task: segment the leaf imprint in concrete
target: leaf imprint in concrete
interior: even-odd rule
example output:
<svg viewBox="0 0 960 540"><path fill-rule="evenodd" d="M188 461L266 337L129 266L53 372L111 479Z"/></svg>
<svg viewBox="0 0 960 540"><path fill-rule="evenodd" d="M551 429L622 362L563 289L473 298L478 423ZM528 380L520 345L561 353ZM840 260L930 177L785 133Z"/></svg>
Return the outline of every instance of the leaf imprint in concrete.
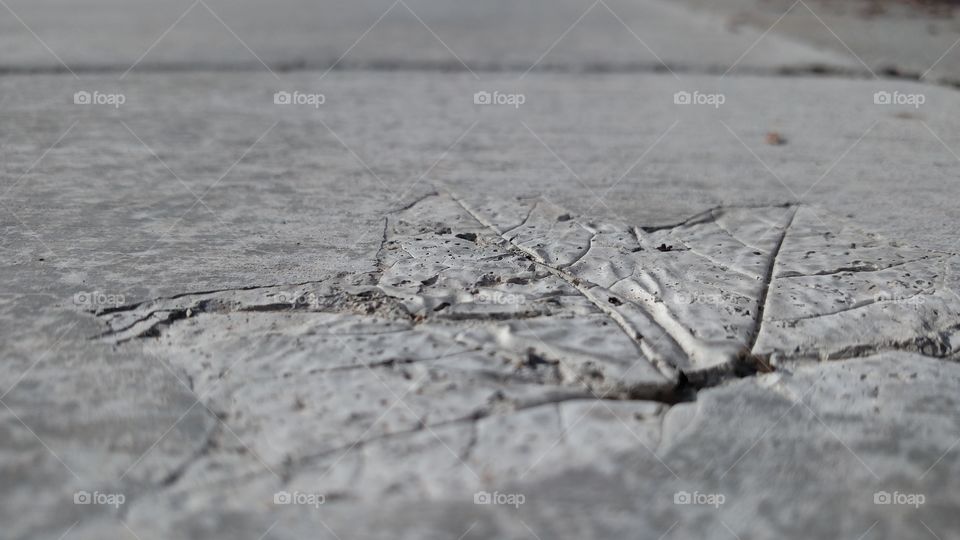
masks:
<svg viewBox="0 0 960 540"><path fill-rule="evenodd" d="M501 382L515 378L543 387L575 389L604 397L667 399L683 380L706 385L727 376L765 370L785 359L838 359L885 350L910 350L937 357L956 356L955 336L960 325L956 255L896 244L801 206L716 207L672 226L615 225L575 215L542 199L469 200L438 191L387 217L376 272L360 275L339 275L315 282L185 294L102 311L98 314L110 327L100 338L119 343L146 337L148 347L176 357L200 378L241 363L269 372L321 371L444 360L450 365L473 366Z"/></svg>

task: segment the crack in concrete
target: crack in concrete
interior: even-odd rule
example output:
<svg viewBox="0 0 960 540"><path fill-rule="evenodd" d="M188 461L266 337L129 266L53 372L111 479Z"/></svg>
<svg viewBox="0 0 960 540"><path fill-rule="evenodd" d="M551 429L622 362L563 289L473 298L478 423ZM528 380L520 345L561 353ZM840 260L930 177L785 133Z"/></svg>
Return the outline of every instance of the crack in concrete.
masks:
<svg viewBox="0 0 960 540"><path fill-rule="evenodd" d="M688 250L631 250L620 244L623 231L610 233L602 225L582 229L591 235L585 251L577 238L565 237L561 249L580 250L574 258L555 252L551 257L574 261L561 267L549 264L543 256L503 232L458 195L433 193L387 216L374 272L357 276L340 275L293 285L268 285L185 293L97 312L110 328L96 338L122 343L139 338L164 336L177 322L199 317L200 344L217 352L231 346L231 317L238 314L316 316L328 319L296 319L311 326L329 321L363 320L377 328L377 333L356 325L325 333L340 339L397 336L379 345L385 349L367 360L350 358L347 364L263 377L245 376L241 384L258 384L287 377L381 370L403 370L403 366L421 363L434 380L441 371L435 362L454 357L465 361L443 368L456 380L477 381L497 387L528 385L558 389L535 399L490 403L458 418L421 421L412 427L358 440L357 447L440 427L469 423L494 415L514 414L535 407L578 399L642 400L661 402L664 411L677 402L696 400L699 390L768 370L770 355L758 345L769 324L824 318L829 312L783 319L768 316L781 308L772 288L784 269L812 278L833 275L816 267L831 262L829 245L824 259L810 259L810 243L825 241L806 228L792 241L799 208L793 205L710 209L671 227L633 227L626 236L642 245L672 240L686 245ZM746 347L729 341L742 352L728 368L722 368L710 346L701 344L702 322L717 316L695 304L692 309L665 296L674 279L663 269L684 268L682 283L697 284L699 268L707 264L726 269L725 279L742 279L746 289L731 288L726 292L747 302L750 324ZM584 331L589 322L578 305L589 306L588 314L608 320L633 349L616 349L617 353L637 360L627 371L610 371L610 366L553 340L549 333L519 332L515 324L541 324ZM825 353L801 348L780 357L788 361L811 357L841 361L889 350L907 350L939 358L951 358L950 333L960 327L960 323L942 331L835 348ZM445 335L467 348L443 356L401 353L390 345L409 339L416 328L427 328L419 336ZM534 296L534 303L516 307L494 305L489 309L459 298L479 294L482 287L502 287ZM785 213L771 222L782 231L768 250L736 238L738 229L759 234L749 223L767 224L763 212L783 208ZM521 358L511 372L470 365L491 343L494 354ZM767 260L761 281L715 257L732 257L745 251L756 250L747 261ZM340 447L293 457L283 463L284 474L348 448ZM608 259L609 250L632 264L609 280L591 270ZM212 452L213 434L199 453L169 473L162 486L178 482L192 464ZM647 360L666 382L656 384L628 378L628 371ZM550 248L553 236L570 234L570 227L558 227L539 218L529 227L545 227L545 235L531 237ZM675 344L683 356L714 362L684 367L659 348ZM204 328L225 316L226 337L204 336ZM663 341L654 343L635 326L640 321L652 332L663 331ZM443 197L477 225L454 218ZM292 335L274 331L277 340L301 339L294 325ZM162 348L196 332L169 335ZM700 228L729 218L733 227ZM533 202L521 226L529 224L538 201ZM478 436L475 432L463 455L469 457ZM885 265L891 270L927 257ZM702 253L697 244L726 247ZM223 374L222 367L200 367L201 371ZM550 279L570 289L552 289ZM835 244L848 240L825 236ZM466 228L454 235L451 226ZM873 268L868 260L857 267ZM940 282L945 283L946 260ZM310 340L323 337L309 332ZM748 308L755 297L756 310ZM449 246L443 259L442 246Z"/></svg>
<svg viewBox="0 0 960 540"><path fill-rule="evenodd" d="M860 266L851 266L843 267L831 270L826 270L808 274L785 274L777 275L775 279L783 279L798 278L818 276L828 276L847 273L858 274L879 272L909 264L929 260L934 257L929 256L925 256L918 259L914 259L891 264L884 266L873 265L869 266L864 265Z"/></svg>
<svg viewBox="0 0 960 540"><path fill-rule="evenodd" d="M813 236L806 224L797 224L799 207L792 205L741 208L745 214L727 214L734 224L702 237L698 226L717 221L729 207L710 209L672 227L634 227L625 233L641 245L660 242L665 234L686 245L682 230L692 228L692 243L721 245L713 233L765 254L766 266L757 294L732 287L726 292L758 303L750 318L749 345L729 369L707 364L706 375L697 375L698 364L684 368L658 350L637 329L631 317L646 316L652 330L660 329L669 340L689 340L680 352L691 357L691 345L706 357L715 353L701 341L699 321L711 322L714 312L688 311L664 294L673 285L669 274L657 274L661 267L686 269L682 282L699 283L695 260L718 265L715 256L733 256L721 281L745 274L734 266L740 245L710 257L690 245L688 250L626 250L602 225L590 231L590 246L562 269L546 263L544 258L521 245L452 192L445 196L484 230L444 214L444 196L437 191L387 216L374 272L357 276L340 275L293 285L269 285L180 294L97 312L111 329L95 338L122 343L139 338L167 336L168 340L149 343L165 348L198 331L177 333L175 323L198 316L199 342L217 353L230 344L235 314L316 316L336 319L298 319L299 324L313 326L355 317L383 330L369 333L361 326L327 334L337 337L394 336L402 342L421 329L422 337L438 331L466 349L438 356L402 353L385 340L384 351L358 353L359 363L258 377L256 370L231 384L259 385L287 377L382 370L406 375L404 366L419 363L433 381L452 374L451 380L505 388L525 385L551 389L536 397L495 398L461 416L427 420L426 414L408 428L390 431L317 452L287 455L277 467L285 485L296 471L344 452L359 454L372 445L446 427L469 424L470 434L458 459L469 460L481 440L477 425L484 418L512 415L541 406L553 406L562 438L567 436L561 404L572 400L658 401L660 422L673 404L696 400L700 390L769 370L771 355L758 345L769 324L824 318L828 313L775 320L768 315L782 309L773 288L785 267L811 279L835 274L811 269L833 261L828 257L811 261L801 256ZM615 335L624 335L633 352L618 348L615 353L632 357L638 352L637 362L624 372L610 371L604 363L551 342L557 335L518 332L515 324L545 324L584 333L592 320L585 314L613 323ZM956 357L949 339L960 323L904 339L882 337L884 341L843 347L827 352L798 348L778 360L848 360L885 351L905 350L940 359ZM479 294L470 288L501 287L534 296L534 304L515 309L495 306L489 311L462 311L477 306L457 298ZM752 247L734 236L742 219L766 224L762 210L785 209L772 225L783 229L770 250ZM637 265L607 281L573 273L597 265L611 248ZM158 487L167 490L179 483L193 465L217 452L215 429L197 452L167 474ZM646 359L667 382L659 386L629 379L627 372ZM485 351L519 359L511 371L497 371L496 364L474 366ZM222 316L226 336L216 341L203 333ZM279 340L321 335L299 334L295 324L290 333L274 332ZM234 482L267 474L260 470L223 480ZM450 225L440 234L424 215ZM887 270L930 259L920 258L888 265ZM215 375L224 371L216 365L196 368ZM295 295L292 304L277 300L277 294ZM553 279L570 289L553 289L546 285ZM562 235L570 231L549 225L550 234ZM947 259L938 283L946 286ZM437 363L453 357L464 361L441 366ZM643 279L654 292L636 290ZM802 229L796 246L791 245L794 230ZM564 244L569 249L580 249L576 240ZM465 232L452 233L452 226L465 227ZM531 221L532 207L521 225ZM442 260L442 246L451 246ZM307 302L295 296L310 293ZM661 429L658 451L665 440ZM744 281L757 285L755 277Z"/></svg>
<svg viewBox="0 0 960 540"><path fill-rule="evenodd" d="M763 326L764 315L768 307L767 303L769 295L769 290L775 278L775 270L779 255L791 226L796 216L798 209L794 208L787 221L772 253L769 262L763 281L763 287L758 304L759 308L756 317L756 326L751 336L747 351L753 356L756 344Z"/></svg>
<svg viewBox="0 0 960 540"><path fill-rule="evenodd" d="M423 323L427 317L454 322L508 322L556 316L551 310L534 307L508 311L469 312L450 308L460 303L443 302L425 313L422 308L412 308L397 292L384 284L385 274L401 263L401 258L388 265L388 249L399 249L410 260L419 260L407 245L391 237L389 216L384 222L383 238L377 252L379 282L371 289L351 293L336 288L343 275L285 286L333 285L334 291L324 295L314 295L312 303L289 304L284 301L248 304L212 295L271 289L282 285L267 285L178 294L165 298L102 310L97 314L102 317L132 312L145 307L154 308L124 324L115 325L96 339L114 338L117 344L139 337L156 337L165 327L196 314L240 312L280 312L303 311L330 313L402 314L402 319L415 325ZM621 277L605 288L573 272L573 266L590 266L597 238L602 233L592 228L580 227L591 234L587 247L568 264L552 265L531 248L524 247L476 211L459 196L442 187L451 201L497 239L506 250L562 281L615 324L646 359L668 378L678 369L689 376L687 370L666 359L651 346L650 340L668 339L668 347L677 347L690 359L705 361L715 353L699 344L696 325L685 324L663 299L661 287L657 286L655 293L646 292L634 279L640 276L657 283L653 275L634 273ZM757 343L767 323L794 323L839 314L869 304L861 302L851 308L788 318L769 318L772 282L780 278L827 276L843 271L880 271L930 259L925 257L880 266L867 262L837 269L808 272L776 270L790 229L797 215L797 206L785 204L778 208L792 209L772 250L761 248L738 238L733 231L719 222L721 216L734 209L751 210L777 208L763 205L724 206L711 208L674 225L651 227L632 227L632 231L638 243L656 242L658 233L665 232L685 246L686 251L727 271L754 280L756 276L700 251L675 232L714 222L721 232L756 255L767 253L768 257L751 329L746 340L747 364L733 370L750 366L754 359L767 355L758 354ZM421 281L415 293L423 296L426 287L435 287L443 271L459 268L449 256L440 265L440 271ZM396 216L441 195L437 190L421 197L390 214ZM653 331L664 333L652 338L641 333L629 318L640 316ZM200 298L186 307L164 308L164 302L191 297ZM540 200L533 200L521 225L528 223ZM504 257L495 253L476 259L483 262L501 261ZM731 289L728 294L750 301L751 295ZM628 288L632 299L627 299L613 290ZM360 282L375 283L378 279L375 272ZM547 241L555 224L550 223L547 228ZM512 278L507 283L530 283ZM639 309L631 315L627 307ZM470 241L484 241L474 235ZM465 233L456 236L467 238Z"/></svg>
<svg viewBox="0 0 960 540"><path fill-rule="evenodd" d="M872 305L888 303L908 302L913 299L923 296L932 295L933 291L921 291L911 295L894 299L876 298L854 303L854 305L849 306L833 311L818 313L814 315L805 316L788 319L769 319L765 322L772 323L794 323L798 321L810 320L815 319L833 316L865 308Z"/></svg>
<svg viewBox="0 0 960 540"><path fill-rule="evenodd" d="M593 294L590 288L584 286L580 279L548 264L532 250L526 249L503 236L494 225L473 211L460 199L448 191L448 196L476 220L505 241L509 247L531 261L567 283L574 288L600 311L605 314L618 325L623 332L640 350L646 357L656 364L661 371L667 371L676 366L668 365L664 366L658 356L647 344L647 340L616 310L611 308L607 302ZM661 324L661 328L676 345L682 348L683 344ZM689 335L685 328L678 327L674 323L673 328L676 333ZM644 313L652 319L656 320L656 315L648 311ZM656 303L655 299L650 298L649 302ZM671 317L670 321L675 322Z"/></svg>

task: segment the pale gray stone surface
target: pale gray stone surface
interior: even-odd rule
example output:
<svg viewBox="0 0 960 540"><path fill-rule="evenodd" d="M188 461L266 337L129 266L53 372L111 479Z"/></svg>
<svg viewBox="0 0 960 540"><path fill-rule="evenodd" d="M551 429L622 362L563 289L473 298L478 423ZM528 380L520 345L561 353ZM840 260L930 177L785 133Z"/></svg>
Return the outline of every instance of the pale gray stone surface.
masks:
<svg viewBox="0 0 960 540"><path fill-rule="evenodd" d="M848 55L777 37L765 38L763 47L750 48L764 33L756 28L729 29L721 19L665 0L626 1L536 0L471 2L467 0L362 0L344 1L278 0L268 3L247 0L181 0L157 3L144 0L6 0L15 17L6 12L0 20L0 45L7 53L0 62L0 68L10 70L111 70L121 74L130 69L260 69L262 63L279 71L295 68L440 68L457 71L552 69L564 71L642 69L725 69L739 60L744 69L767 70L824 66L835 69L855 69L858 64Z"/></svg>
<svg viewBox="0 0 960 540"><path fill-rule="evenodd" d="M144 537L222 537L269 528L276 538L355 536L376 538L529 537L684 537L727 538L732 533L743 538L874 535L879 538L922 537L928 529L947 539L958 525L953 511L958 499L950 481L957 464L948 456L957 434L954 397L959 381L956 365L903 352L842 362L804 366L701 391L696 403L675 405L664 414L642 403L573 401L480 420L471 425L440 426L434 430L383 437L306 466L282 481L263 470L230 483L183 483L132 503L125 520ZM271 506L275 491L311 493L321 484L331 497L321 506ZM473 505L476 487L527 496L521 507ZM919 506L874 504L885 493L925 496ZM720 505L674 504L675 495L724 495Z"/></svg>
<svg viewBox="0 0 960 540"><path fill-rule="evenodd" d="M890 74L952 84L960 83L960 22L949 2L794 0L603 0L535 0L482 2L425 0L357 0L350 2L279 0L267 4L250 0L181 0L157 3L144 0L7 0L0 23L1 69L5 71L115 71L169 69L217 70L258 69L266 65L278 71L306 68L439 68L457 71L516 70L609 71L660 69L731 72L824 70L880 77Z"/></svg>
<svg viewBox="0 0 960 540"><path fill-rule="evenodd" d="M960 82L960 53L957 49L960 27L956 3L950 1L908 2L873 0L842 2L830 0L683 0L679 3L702 13L710 12L732 29L744 26L761 30L785 40L798 42L854 58L863 74L876 77L891 75L954 85Z"/></svg>
<svg viewBox="0 0 960 540"><path fill-rule="evenodd" d="M585 22L589 38L561 44L542 61L545 68L591 70L598 55L632 74L521 74L581 12L561 3L536 31L513 32L529 20L510 17L503 35L537 44L520 47L451 25L432 7L427 22L465 60L515 72L350 71L271 72L245 63L243 47L208 45L218 22L179 34L120 82L119 73L4 75L0 80L2 170L0 264L0 419L0 522L9 538L583 538L949 537L956 530L957 394L956 151L960 136L953 90L901 81L745 75L748 70L844 65L848 58L769 36L732 75L648 73L656 63L627 31L624 48L612 37L619 21ZM190 4L123 8L104 3L87 20L116 17L118 37L78 30L52 46L70 62L114 68L135 60L167 14L175 17ZM269 63L298 60L321 67L358 36L345 22L315 57L297 49L319 20L284 8L250 12L299 22L284 36L248 37ZM722 73L760 34L703 31L717 46L691 63L691 50L664 45L689 70ZM644 2L622 13L628 24L655 26L670 45L692 24L721 29L708 17L688 17L679 6ZM449 50L385 45L388 34L344 65L451 66ZM68 30L53 3L8 2L45 40ZM52 69L48 55L2 33L14 46L6 69ZM123 92L122 107L73 105L74 91ZM274 105L273 94L278 91L323 92L321 107ZM521 107L474 105L477 91L523 92ZM877 90L926 96L922 107L874 105ZM677 91L724 94L721 107L673 104ZM195 68L222 66L223 72L146 73L181 61L187 50ZM277 492L326 497L320 507L274 504ZM925 496L921 506L873 504L877 492ZM73 504L78 491L126 497L118 506ZM525 497L521 506L473 504L479 491ZM720 506L675 504L678 492L725 498ZM343 10L357 25L378 11L361 6ZM384 18L383 27L408 37L407 22ZM208 4L233 27L230 5ZM137 12L136 31L122 21Z"/></svg>

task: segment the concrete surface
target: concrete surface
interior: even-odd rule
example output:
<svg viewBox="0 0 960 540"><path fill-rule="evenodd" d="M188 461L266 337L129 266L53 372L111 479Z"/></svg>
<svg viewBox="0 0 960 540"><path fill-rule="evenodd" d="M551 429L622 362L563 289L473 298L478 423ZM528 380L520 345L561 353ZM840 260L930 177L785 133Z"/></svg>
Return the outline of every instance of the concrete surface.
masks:
<svg viewBox="0 0 960 540"><path fill-rule="evenodd" d="M742 538L955 538L959 529L953 485L960 428L956 421L958 303L955 175L960 127L951 114L960 99L951 87L863 74L844 52L822 48L809 38L727 25L701 8L651 2L609 6L663 49L668 71L632 35L599 3L550 50L550 46L591 5L511 6L517 17L486 7L406 3L475 72L471 73L399 3L330 73L328 68L389 5L349 4L332 20L281 4L271 9L200 2L131 72L125 70L190 5L7 3L76 73L70 74L18 21L2 18L6 73L1 77L0 340L0 521L4 538ZM275 104L276 92L322 97L323 104ZM272 69L261 66L212 14L217 13ZM76 9L91 26L63 23L62 9ZM120 104L75 104L77 91L112 102ZM478 92L502 97L505 104L476 104Z"/></svg>
<svg viewBox="0 0 960 540"><path fill-rule="evenodd" d="M266 3L249 0L179 0L172 2L101 0L80 3L63 0L7 0L6 5L18 15L0 18L0 44L7 53L0 62L0 69L17 71L48 70L111 70L120 74L136 69L229 69L270 67L278 71L295 68L426 68L462 71L550 69L569 70L676 69L710 69L733 63L762 36L762 30L744 28L731 33L720 19L659 0L626 1L536 0L482 2L426 0L382 0L332 1L282 0ZM790 40L772 37L741 60L745 68L774 69L781 66L851 68L858 66L851 56L818 49Z"/></svg>
<svg viewBox="0 0 960 540"><path fill-rule="evenodd" d="M854 58L864 75L876 78L891 76L955 85L960 81L960 42L960 19L956 18L955 3L948 1L909 1L869 0L845 2L830 0L681 0L682 4L712 14L734 29L742 25L763 31L782 39L799 41L815 48L832 51Z"/></svg>

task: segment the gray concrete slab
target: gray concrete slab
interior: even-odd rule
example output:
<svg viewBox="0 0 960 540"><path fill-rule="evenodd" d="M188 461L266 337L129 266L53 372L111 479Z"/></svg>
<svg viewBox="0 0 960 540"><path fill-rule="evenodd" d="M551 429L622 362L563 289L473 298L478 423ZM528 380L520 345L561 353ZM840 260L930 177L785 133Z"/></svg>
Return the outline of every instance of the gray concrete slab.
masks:
<svg viewBox="0 0 960 540"><path fill-rule="evenodd" d="M460 71L550 69L567 71L665 69L722 71L736 62L744 69L808 68L815 65L844 70L859 67L852 57L775 36L764 38L762 47L751 47L763 36L762 31L744 27L733 31L721 19L660 0L627 1L537 0L483 2L423 0L364 0L345 2L218 0L162 2L105 0L8 0L0 24L1 70L112 70L120 74L129 70L174 69L258 69L263 63L278 71L293 68L437 68Z"/></svg>
<svg viewBox="0 0 960 540"><path fill-rule="evenodd" d="M945 539L955 527L949 471L956 467L954 423L956 298L955 175L960 129L948 114L957 98L953 90L900 81L676 74L483 74L331 72L260 73L100 74L0 77L2 168L0 337L3 343L2 519L12 538L138 536L142 538L324 535L350 537L614 537L630 534L759 538L816 530L819 536L915 536L928 527ZM274 93L324 94L323 105L274 104ZM120 106L73 103L75 91L124 96ZM921 506L874 504L880 492L925 496ZM874 93L924 97L920 106L875 104ZM685 504L676 494L724 495L723 505ZM523 505L474 504L481 492L495 492ZM273 495L286 492L322 506L275 504ZM476 92L489 92L504 104L475 104ZM74 504L78 492L104 501L124 504Z"/></svg>
<svg viewBox="0 0 960 540"><path fill-rule="evenodd" d="M801 42L820 49L829 50L855 58L865 75L881 77L892 76L918 79L955 85L960 81L960 53L957 48L960 37L960 20L956 15L956 5L951 2L902 2L890 1L838 2L830 0L723 0L719 1L683 0L683 4L702 13L711 12L733 28L743 25L769 32L767 35Z"/></svg>

